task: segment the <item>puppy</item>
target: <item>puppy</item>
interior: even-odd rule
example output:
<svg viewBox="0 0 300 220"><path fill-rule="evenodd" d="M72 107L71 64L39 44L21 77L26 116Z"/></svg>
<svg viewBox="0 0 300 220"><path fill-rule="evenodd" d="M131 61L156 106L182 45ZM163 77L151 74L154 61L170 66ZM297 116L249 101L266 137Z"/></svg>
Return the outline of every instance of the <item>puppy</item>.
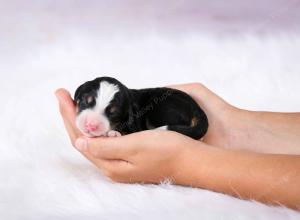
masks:
<svg viewBox="0 0 300 220"><path fill-rule="evenodd" d="M105 136L119 136L149 129L158 129L175 131L195 139L199 139L204 136L208 128L208 120L206 114L190 96L183 92L178 90L163 87L159 88L138 89L129 89L120 82L114 78L108 77L101 77L90 81L86 82L77 88L74 97L74 101L77 107L77 113L76 124L82 133L88 137Z"/></svg>

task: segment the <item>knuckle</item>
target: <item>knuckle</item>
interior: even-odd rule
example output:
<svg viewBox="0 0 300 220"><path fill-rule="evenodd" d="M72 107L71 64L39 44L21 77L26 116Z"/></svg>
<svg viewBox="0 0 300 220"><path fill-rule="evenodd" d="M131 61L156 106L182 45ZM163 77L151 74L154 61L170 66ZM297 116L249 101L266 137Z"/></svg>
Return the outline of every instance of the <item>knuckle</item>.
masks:
<svg viewBox="0 0 300 220"><path fill-rule="evenodd" d="M199 82L196 82L191 84L193 86L191 87L198 88L202 88L203 86L203 84Z"/></svg>

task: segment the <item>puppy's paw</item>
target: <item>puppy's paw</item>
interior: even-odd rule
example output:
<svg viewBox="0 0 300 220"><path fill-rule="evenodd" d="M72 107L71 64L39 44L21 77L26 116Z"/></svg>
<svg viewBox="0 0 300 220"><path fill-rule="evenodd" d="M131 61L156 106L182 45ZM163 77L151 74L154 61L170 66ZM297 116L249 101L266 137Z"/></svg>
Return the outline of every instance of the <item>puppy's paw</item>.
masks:
<svg viewBox="0 0 300 220"><path fill-rule="evenodd" d="M121 133L117 131L111 130L107 132L107 136L110 137L120 137L121 135Z"/></svg>

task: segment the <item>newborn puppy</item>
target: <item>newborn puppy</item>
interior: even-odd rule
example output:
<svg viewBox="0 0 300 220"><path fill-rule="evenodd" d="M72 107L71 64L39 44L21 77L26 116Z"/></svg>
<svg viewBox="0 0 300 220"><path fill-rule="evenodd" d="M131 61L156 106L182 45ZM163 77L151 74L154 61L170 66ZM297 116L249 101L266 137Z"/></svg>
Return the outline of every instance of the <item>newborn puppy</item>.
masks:
<svg viewBox="0 0 300 220"><path fill-rule="evenodd" d="M76 102L77 112L76 124L82 133L88 137L103 136L117 136L150 129L158 129L175 131L195 139L199 139L204 136L208 128L208 120L206 115L194 100L188 95L181 91L165 87L144 89L129 89L116 79L109 77L100 77L82 84L75 92L74 101Z"/></svg>

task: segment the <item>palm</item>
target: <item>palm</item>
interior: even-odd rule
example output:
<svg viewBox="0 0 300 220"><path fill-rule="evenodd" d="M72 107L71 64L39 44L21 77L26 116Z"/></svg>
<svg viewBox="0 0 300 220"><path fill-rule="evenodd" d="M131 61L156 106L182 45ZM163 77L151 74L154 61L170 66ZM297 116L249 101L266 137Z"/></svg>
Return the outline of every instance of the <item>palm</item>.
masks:
<svg viewBox="0 0 300 220"><path fill-rule="evenodd" d="M171 86L173 88L181 90L189 94L199 105L204 110L207 115L209 123L209 127L206 135L204 136L203 141L204 142L211 145L221 147L229 147L233 144L231 140L232 134L233 123L238 112L238 110L232 106L227 103L200 83L190 83L192 84L187 84Z"/></svg>

